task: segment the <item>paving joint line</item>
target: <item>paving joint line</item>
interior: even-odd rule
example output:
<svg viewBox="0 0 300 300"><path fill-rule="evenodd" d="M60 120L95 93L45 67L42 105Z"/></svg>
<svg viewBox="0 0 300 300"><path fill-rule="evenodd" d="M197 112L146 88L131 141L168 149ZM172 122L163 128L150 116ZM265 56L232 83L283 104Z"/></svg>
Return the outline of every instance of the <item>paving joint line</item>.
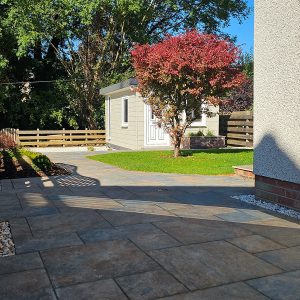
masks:
<svg viewBox="0 0 300 300"><path fill-rule="evenodd" d="M46 273L49 280L49 282L51 286L53 291L56 298L57 299L59 299L58 295L57 295L55 287L53 281L52 281L47 269L45 265L45 263L39 250L38 253L40 257L42 264L44 268L45 272Z"/></svg>
<svg viewBox="0 0 300 300"><path fill-rule="evenodd" d="M146 252L135 243L134 241L130 240L137 248L149 258L153 261L163 270L171 276L175 281L181 283L189 292L190 290L183 282L178 279L163 266L154 258L149 254ZM149 272L151 271L145 271L147 272L142 272L144 273ZM159 271L158 269L157 271Z"/></svg>

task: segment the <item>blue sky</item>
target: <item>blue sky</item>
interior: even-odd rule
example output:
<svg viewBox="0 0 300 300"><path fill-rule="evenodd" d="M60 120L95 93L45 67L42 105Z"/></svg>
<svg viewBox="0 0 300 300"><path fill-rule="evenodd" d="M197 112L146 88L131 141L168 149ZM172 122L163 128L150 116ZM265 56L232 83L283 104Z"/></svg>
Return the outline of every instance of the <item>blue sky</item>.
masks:
<svg viewBox="0 0 300 300"><path fill-rule="evenodd" d="M253 51L254 37L254 12L253 14L254 6L254 0L248 0L248 5L251 9L251 13L246 20L244 20L242 24L239 24L237 20L232 20L229 27L222 30L227 33L228 33L237 37L237 41L236 44L241 46L241 47L244 52L248 52Z"/></svg>

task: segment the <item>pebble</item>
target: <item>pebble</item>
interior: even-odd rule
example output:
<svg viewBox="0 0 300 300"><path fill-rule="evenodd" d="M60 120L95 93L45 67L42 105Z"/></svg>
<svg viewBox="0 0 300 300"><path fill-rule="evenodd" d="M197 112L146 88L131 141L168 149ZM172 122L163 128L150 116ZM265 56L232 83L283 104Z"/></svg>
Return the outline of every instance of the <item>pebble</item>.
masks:
<svg viewBox="0 0 300 300"><path fill-rule="evenodd" d="M8 222L0 222L0 257L7 256L15 255L15 248L11 233L10 227Z"/></svg>
<svg viewBox="0 0 300 300"><path fill-rule="evenodd" d="M284 215L300 220L300 212L297 211L286 207L281 205L268 202L256 199L255 195L249 194L251 195L244 195L232 196L230 197L256 206L257 206L261 207L265 209L273 211L278 213Z"/></svg>

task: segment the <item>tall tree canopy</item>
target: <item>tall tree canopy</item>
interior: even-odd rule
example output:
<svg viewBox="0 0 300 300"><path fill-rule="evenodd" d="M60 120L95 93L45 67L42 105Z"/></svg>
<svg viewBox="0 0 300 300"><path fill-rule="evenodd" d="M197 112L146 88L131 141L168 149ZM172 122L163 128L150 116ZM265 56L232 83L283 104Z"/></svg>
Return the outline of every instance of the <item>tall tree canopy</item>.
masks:
<svg viewBox="0 0 300 300"><path fill-rule="evenodd" d="M242 85L235 88L230 91L230 92L220 104L220 115L230 115L233 111L238 111L253 110L253 79L254 71L253 73L254 62L252 53L246 53L241 57L240 64L243 71L247 78L247 79Z"/></svg>
<svg viewBox="0 0 300 300"><path fill-rule="evenodd" d="M68 113L73 115L79 126L94 128L99 126L99 108L101 104L99 92L99 88L122 78L133 72L130 62L129 49L136 43L151 43L160 41L165 34L174 34L190 28L197 28L205 32L220 33L223 27L228 25L230 18L236 18L241 21L247 16L249 10L245 0L196 0L192 1L180 0L36 0L0 0L1 7L5 12L0 25L12 33L15 44L13 50L15 57L28 59L43 68L43 77L29 64L22 79L30 81L48 78L47 70L53 68L54 72L52 79L69 78L70 82L54 87L67 104ZM0 52L0 67L10 65L12 61ZM31 89L32 93L40 89ZM55 69L59 70L56 78ZM38 98L45 97L41 93Z"/></svg>
<svg viewBox="0 0 300 300"><path fill-rule="evenodd" d="M182 139L186 129L195 119L200 119L203 113L209 114L207 107L208 103L217 104L222 96L232 88L240 86L245 80L245 75L240 69L237 64L240 57L240 50L234 44L229 41L212 34L201 34L194 30L174 37L168 37L161 42L151 45L137 45L132 52L133 61L139 84L139 90L144 98L146 103L150 105L155 115L158 119L158 124L164 128L169 134L174 146L174 156L178 157Z"/></svg>

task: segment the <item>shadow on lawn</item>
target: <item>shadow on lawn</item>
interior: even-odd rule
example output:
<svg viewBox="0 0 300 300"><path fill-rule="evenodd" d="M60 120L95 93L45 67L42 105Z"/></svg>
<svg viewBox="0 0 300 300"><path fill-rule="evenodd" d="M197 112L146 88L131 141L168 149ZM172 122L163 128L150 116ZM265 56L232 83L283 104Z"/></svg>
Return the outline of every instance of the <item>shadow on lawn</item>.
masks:
<svg viewBox="0 0 300 300"><path fill-rule="evenodd" d="M192 150L181 150L181 155L184 156L193 156L193 154L201 153L216 154L236 153L249 153L254 151L251 149L235 149L223 148L221 149L210 149Z"/></svg>

